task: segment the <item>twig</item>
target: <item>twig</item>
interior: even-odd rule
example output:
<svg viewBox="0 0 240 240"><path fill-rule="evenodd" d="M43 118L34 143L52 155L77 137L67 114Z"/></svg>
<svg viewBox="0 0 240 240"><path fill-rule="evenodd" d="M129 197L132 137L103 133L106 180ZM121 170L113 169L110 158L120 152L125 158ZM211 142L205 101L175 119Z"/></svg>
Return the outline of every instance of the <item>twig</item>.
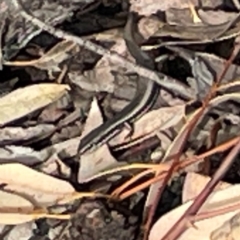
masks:
<svg viewBox="0 0 240 240"><path fill-rule="evenodd" d="M229 169L233 162L235 157L239 151L240 145L240 137L239 137L235 146L228 155L225 159L212 178L208 183L200 194L196 198L193 203L180 218L173 226L165 235L161 240L172 240L176 239L186 230L188 226L187 221L189 216L194 216L198 211L212 191L222 178L228 169ZM231 55L227 62L226 61L225 67L221 74L217 77L216 82L211 88L208 95L203 103L202 109L206 108L209 103L210 99L213 98L216 93L217 88L220 84L228 69L238 53L240 49L240 43L238 42L236 43Z"/></svg>
<svg viewBox="0 0 240 240"><path fill-rule="evenodd" d="M172 227L161 240L171 240L176 239L186 230L189 216L194 216L199 210L208 197L212 192L215 187L219 182L231 166L236 156L239 152L240 148L240 137L238 141L238 142L235 146L230 152L225 159L212 178L207 184L200 194L198 195L192 204L178 221L174 224L174 230L173 232Z"/></svg>

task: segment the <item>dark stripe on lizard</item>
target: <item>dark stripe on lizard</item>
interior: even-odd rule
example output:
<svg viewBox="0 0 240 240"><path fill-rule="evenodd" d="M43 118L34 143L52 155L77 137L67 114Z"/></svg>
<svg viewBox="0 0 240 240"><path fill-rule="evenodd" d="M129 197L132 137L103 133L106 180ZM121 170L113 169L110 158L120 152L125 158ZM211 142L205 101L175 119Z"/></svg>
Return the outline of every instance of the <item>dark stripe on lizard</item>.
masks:
<svg viewBox="0 0 240 240"><path fill-rule="evenodd" d="M159 94L159 86L155 82L143 77L139 77L138 82L138 86L136 95L130 104L128 105L111 119L110 119L91 131L84 137L82 139L79 145L78 154L80 155L88 151L97 146L104 144L117 134L123 128L125 123L131 123L138 118L152 107ZM124 39L131 55L136 59L136 63L143 66L148 68L154 70L155 65L153 59L151 59L147 53L143 52L136 42L133 35L134 31L133 26L134 16L131 12L124 30Z"/></svg>

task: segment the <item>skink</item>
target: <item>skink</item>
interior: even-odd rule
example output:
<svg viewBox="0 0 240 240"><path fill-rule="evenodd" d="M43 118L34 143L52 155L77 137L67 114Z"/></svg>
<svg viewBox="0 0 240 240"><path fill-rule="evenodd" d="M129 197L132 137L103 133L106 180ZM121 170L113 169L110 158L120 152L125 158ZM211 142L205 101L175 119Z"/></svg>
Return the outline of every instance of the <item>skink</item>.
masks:
<svg viewBox="0 0 240 240"><path fill-rule="evenodd" d="M118 133L119 133L124 126L125 123L131 123L151 108L159 94L159 86L155 82L145 78L139 77L138 84L137 93L132 102L128 105L111 119L110 119L91 131L84 137L82 139L79 145L78 151L78 155L81 155L86 152L109 141L113 137ZM155 65L153 60L149 56L147 53L143 52L136 42L133 35L133 26L134 16L131 12L124 30L124 39L130 53L136 60L137 64L138 64L153 70Z"/></svg>

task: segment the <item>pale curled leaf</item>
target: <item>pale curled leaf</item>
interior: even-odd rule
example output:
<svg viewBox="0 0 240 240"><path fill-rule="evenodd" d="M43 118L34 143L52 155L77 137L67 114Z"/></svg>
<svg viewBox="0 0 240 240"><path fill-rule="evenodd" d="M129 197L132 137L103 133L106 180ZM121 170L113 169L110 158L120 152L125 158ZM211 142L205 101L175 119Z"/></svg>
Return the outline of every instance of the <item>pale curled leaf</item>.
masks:
<svg viewBox="0 0 240 240"><path fill-rule="evenodd" d="M15 194L2 191L0 191L0 224L18 224L23 223L27 221L29 221L29 219L25 219L18 216L22 214L31 212L34 210L34 206L26 199L22 197Z"/></svg>
<svg viewBox="0 0 240 240"><path fill-rule="evenodd" d="M1 98L0 99L0 107L1 111L0 116L0 125L4 125L8 123L18 119L25 116L30 113L44 107L49 104L55 101L64 95L69 89L69 85L49 84L37 84L18 89Z"/></svg>
<svg viewBox="0 0 240 240"><path fill-rule="evenodd" d="M230 211L226 213L210 218L206 219L199 221L193 224L197 227L196 228L190 227L180 236L178 240L210 240L210 234L216 229L222 226L222 224L230 219L240 211L236 210L234 211ZM220 190L211 194L207 200L204 204L200 211L201 212L212 211L210 210L221 208L221 209L231 205L239 203L240 199L240 186L238 183L237 185L231 186L223 190ZM153 226L150 232L149 240L158 240L162 238L173 226L176 222L184 213L189 207L193 203L190 201L181 206L172 210L160 218ZM213 240L218 240L217 238Z"/></svg>
<svg viewBox="0 0 240 240"><path fill-rule="evenodd" d="M236 16L237 12L233 11L215 10L210 9L208 10L198 9L198 13L199 15L203 21L204 22L212 24L220 24L229 21L235 16Z"/></svg>
<svg viewBox="0 0 240 240"><path fill-rule="evenodd" d="M173 9L176 10L182 10L189 9L190 6L198 9L204 7L214 9L221 4L221 1L210 1L204 2L206 1L188 0L164 0L160 1L148 0L142 0L134 1L136 0L132 0L130 1L131 5L131 11L139 12L138 13L138 14L146 16L150 16L159 11L164 12L166 16L168 16L168 12ZM185 17L180 15L178 15L176 17L180 18L179 22L183 21L180 19ZM193 21L198 23L200 21L198 18L197 21ZM212 21L209 21L214 23L213 19Z"/></svg>
<svg viewBox="0 0 240 240"><path fill-rule="evenodd" d="M0 165L0 183L8 184L3 189L22 194L23 194L40 206L46 206L53 205L61 199L66 196L72 195L75 191L73 187L69 183L64 181L34 170L23 165L16 163L12 163L8 164L4 164Z"/></svg>
<svg viewBox="0 0 240 240"><path fill-rule="evenodd" d="M33 211L34 207L31 202L30 202L26 199L20 196L13 193L2 191L0 191L0 212L19 212L17 213L25 212L29 212Z"/></svg>
<svg viewBox="0 0 240 240"><path fill-rule="evenodd" d="M53 64L53 65L57 65L63 61L69 56L68 52L78 45L72 42L67 40L63 40L50 49L50 50L39 59L37 61L35 65L35 66L40 68L42 67L46 67Z"/></svg>

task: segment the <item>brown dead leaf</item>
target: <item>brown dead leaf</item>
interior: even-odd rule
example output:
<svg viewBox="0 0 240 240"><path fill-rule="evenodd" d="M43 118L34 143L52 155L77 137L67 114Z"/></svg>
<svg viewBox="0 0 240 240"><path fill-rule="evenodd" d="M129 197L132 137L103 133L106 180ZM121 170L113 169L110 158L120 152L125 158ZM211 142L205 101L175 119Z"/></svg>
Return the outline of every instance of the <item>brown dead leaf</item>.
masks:
<svg viewBox="0 0 240 240"><path fill-rule="evenodd" d="M130 1L131 7L131 11L134 11L141 15L149 16L157 12L158 11L165 11L171 8L176 8L181 9L190 7L189 6L189 0L164 0L160 1L148 0L140 0L136 1L132 0ZM195 2L197 1L192 1Z"/></svg>
<svg viewBox="0 0 240 240"><path fill-rule="evenodd" d="M205 176L192 172L188 172L184 183L182 197L182 202L184 203L195 198L204 188L210 179L210 177ZM213 190L215 191L224 189L232 185L224 182L219 182L219 183L215 189Z"/></svg>
<svg viewBox="0 0 240 240"><path fill-rule="evenodd" d="M238 14L235 12L229 12L217 10L207 10L199 9L197 12L196 10L192 4L190 4L188 10L187 8L183 9L169 9L166 13L166 21L168 24L189 26L196 25L203 25L201 26L214 25L216 26L229 22L234 19L238 19L236 17Z"/></svg>
<svg viewBox="0 0 240 240"><path fill-rule="evenodd" d="M114 58L110 58L104 55L98 62L96 66L95 66L93 70L85 71L83 74L78 71L71 71L68 75L72 82L77 85L86 90L91 91L99 92L103 91L112 93L114 90L116 79L117 78L114 73L118 73L117 76L123 78L128 78L124 75L127 70L117 63ZM114 39L115 43L110 50L117 53L125 58L133 60L133 59L127 50L125 42L122 37L122 33L118 31L116 35L114 35Z"/></svg>
<svg viewBox="0 0 240 240"><path fill-rule="evenodd" d="M226 213L210 218L195 222L196 229L192 227L188 229L180 236L178 240L209 240L212 232L217 229L221 227L223 223L227 221L237 214L240 211L236 210L234 211L230 211ZM199 212L204 212L218 209L219 208L225 208L228 206L239 203L240 199L240 185L238 184L229 187L223 190L220 190L211 194ZM149 240L158 240L162 238L173 226L179 218L180 218L193 202L194 201L190 201L186 203L162 216L154 225L150 231Z"/></svg>
<svg viewBox="0 0 240 240"><path fill-rule="evenodd" d="M159 21L160 20L156 17L144 17L139 20L138 25L139 33L146 39L150 38L152 36L158 31L160 27L164 25L164 23ZM144 46L142 46L142 49L144 49Z"/></svg>
<svg viewBox="0 0 240 240"><path fill-rule="evenodd" d="M69 53L71 51L75 48L77 48L76 44L72 42L67 40L62 40L64 41L59 42L41 57L38 59L30 61L12 61L14 62L8 61L3 61L4 65L13 66L32 66L42 70L46 70L56 72L62 71L61 70L58 65L65 60L71 56Z"/></svg>
<svg viewBox="0 0 240 240"><path fill-rule="evenodd" d="M194 6L190 5L188 5L188 8L181 9L177 8L172 8L166 11L166 18L165 22L170 25L193 26L203 25L203 24L201 20L198 16L198 14L195 9Z"/></svg>
<svg viewBox="0 0 240 240"><path fill-rule="evenodd" d="M177 9L184 9L189 8L189 0L164 0L160 1L150 0L142 0L134 1L136 0L131 0L130 2L131 6L129 10L137 12L140 15L149 16L159 11L165 12L169 10L174 8ZM220 6L223 4L222 1L207 1L199 0L201 1L195 0L191 0L191 4L195 7L202 8L215 9L215 8Z"/></svg>
<svg viewBox="0 0 240 240"><path fill-rule="evenodd" d="M60 98L70 89L68 85L51 84L47 84L39 84L33 85L18 89L6 95L0 99L0 106L1 110L0 117L0 124L1 126L25 116L55 101Z"/></svg>
<svg viewBox="0 0 240 240"><path fill-rule="evenodd" d="M218 10L216 11L211 10L205 11L203 9L199 9L197 12L198 14L205 23L207 23L215 25L222 24L226 22L230 21L235 18L235 16L238 14L235 12L230 12Z"/></svg>
<svg viewBox="0 0 240 240"><path fill-rule="evenodd" d="M199 57L203 59L209 66L209 67L213 69L217 72L222 72L224 69L225 65L225 59L219 57L213 54L206 53L200 52L195 52L196 57ZM236 81L236 79L239 79L240 72L240 68L239 66L235 64L231 64L227 72L223 78L222 83L226 83L232 81Z"/></svg>
<svg viewBox="0 0 240 240"><path fill-rule="evenodd" d="M98 177L101 172L108 170L114 169L114 168L122 166L126 164L125 162L118 162L111 154L107 145L106 144L96 149L95 151L85 154L82 155L78 177L78 182L81 183L87 182L92 180Z"/></svg>

